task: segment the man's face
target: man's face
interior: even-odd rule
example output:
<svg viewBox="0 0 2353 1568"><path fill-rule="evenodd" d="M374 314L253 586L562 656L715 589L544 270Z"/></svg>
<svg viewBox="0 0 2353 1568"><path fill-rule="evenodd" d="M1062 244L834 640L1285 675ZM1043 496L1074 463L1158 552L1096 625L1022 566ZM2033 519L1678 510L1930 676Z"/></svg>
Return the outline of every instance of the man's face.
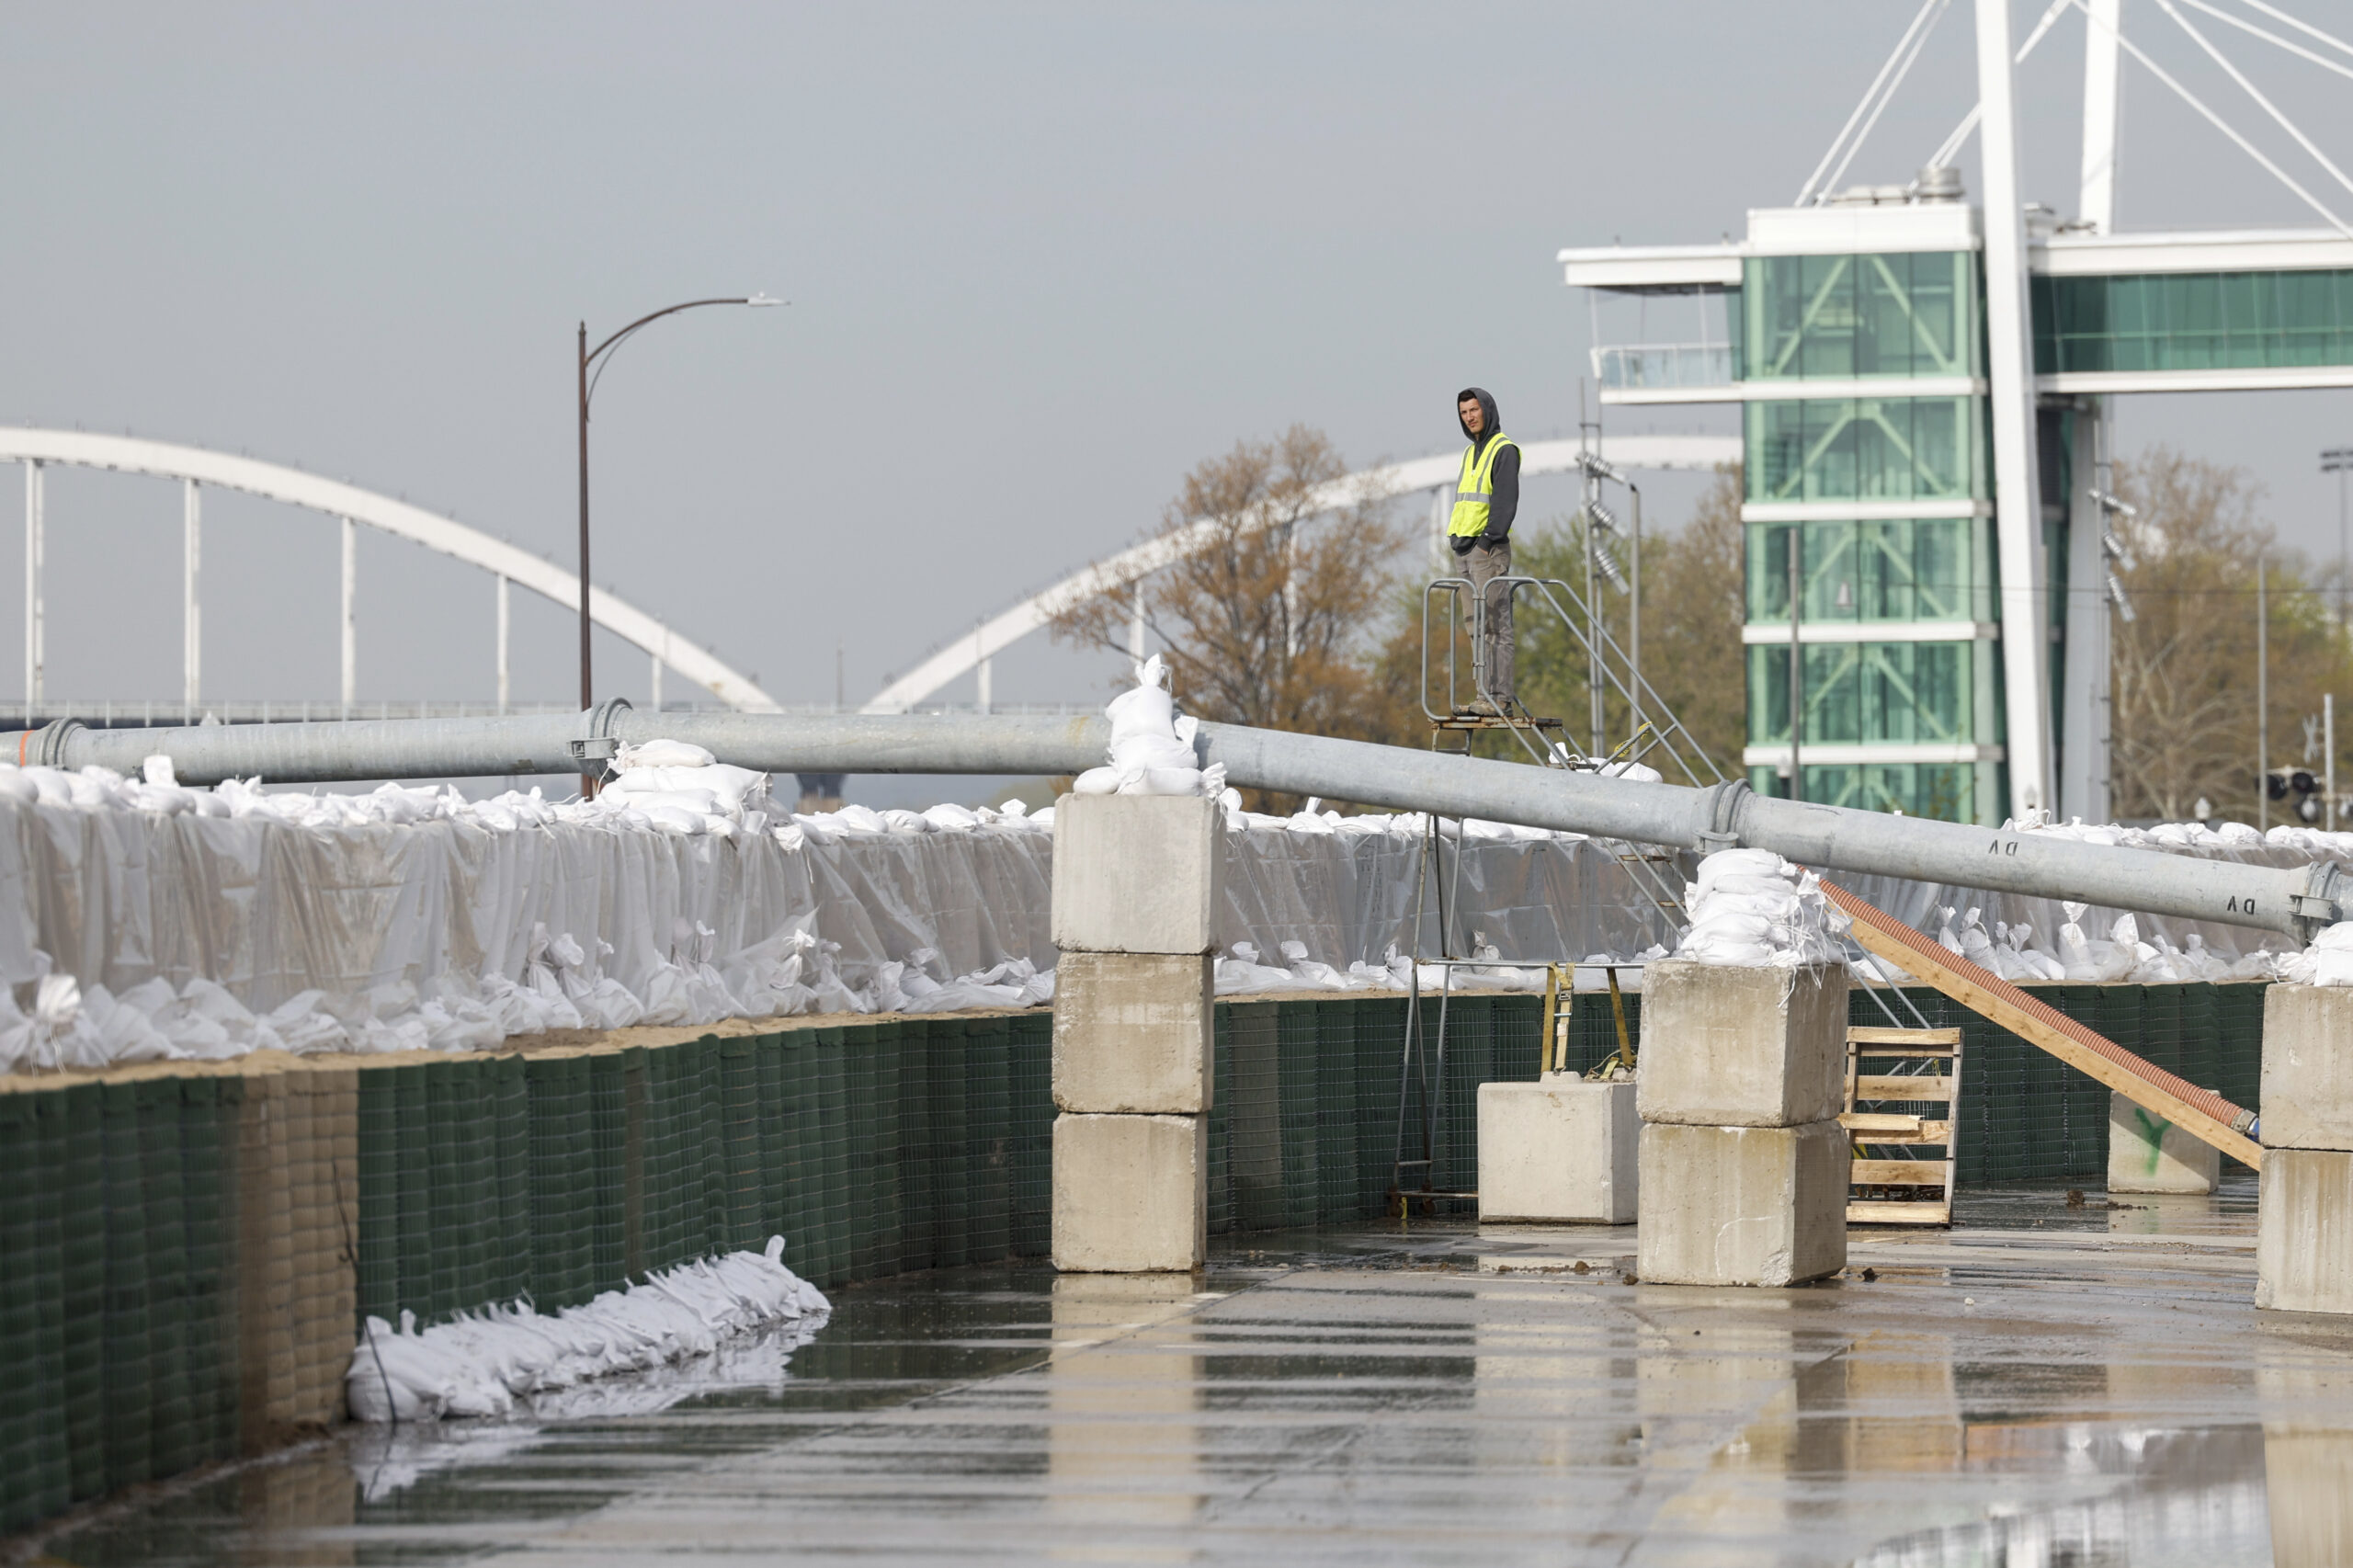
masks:
<svg viewBox="0 0 2353 1568"><path fill-rule="evenodd" d="M1463 399L1459 404L1460 416L1466 430L1474 437L1483 433L1484 415L1483 408L1477 399Z"/></svg>

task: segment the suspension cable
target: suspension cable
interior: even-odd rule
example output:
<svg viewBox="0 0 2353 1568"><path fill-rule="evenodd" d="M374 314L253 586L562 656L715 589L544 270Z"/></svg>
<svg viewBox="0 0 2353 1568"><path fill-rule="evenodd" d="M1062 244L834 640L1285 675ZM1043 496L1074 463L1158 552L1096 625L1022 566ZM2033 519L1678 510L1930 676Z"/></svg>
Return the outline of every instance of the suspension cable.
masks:
<svg viewBox="0 0 2353 1568"><path fill-rule="evenodd" d="M2121 48L2171 90L2347 237L2353 238L2353 226L2347 223L2148 56L2120 31L2110 28L2109 32ZM2096 25L2100 25L2083 0L2071 0Z"/></svg>
<svg viewBox="0 0 2353 1568"><path fill-rule="evenodd" d="M2157 0L2157 4L2224 72L2347 190L2353 193L2353 180L2349 178L2223 55L2217 48L2176 9L2171 0Z"/></svg>
<svg viewBox="0 0 2353 1568"><path fill-rule="evenodd" d="M1880 93L1882 86L1912 44L1915 36L1949 0L1926 0L1895 47L1800 191L1792 206L1805 207L1820 187L1823 177L1848 137Z"/></svg>
<svg viewBox="0 0 2353 1568"><path fill-rule="evenodd" d="M2222 10L2203 0L2182 0L2187 4L2225 23L2284 51L2347 78L2353 78L2353 70L2288 40Z"/></svg>
<svg viewBox="0 0 2353 1568"><path fill-rule="evenodd" d="M1977 128L1982 117L1982 105L1973 105L1958 126L1945 140L1927 162L1927 167L1943 167L1949 164ZM2023 63L2070 5L2073 0L2053 0L2015 55L2013 65Z"/></svg>
<svg viewBox="0 0 2353 1568"><path fill-rule="evenodd" d="M1941 8L1927 28L1921 30L1907 55L1849 145L1845 154L1818 194L1818 199L1838 187L1849 166L1861 149L1935 30L1935 20L1941 20Z"/></svg>
<svg viewBox="0 0 2353 1568"><path fill-rule="evenodd" d="M2291 16L2262 0L2243 0L2251 7L2300 30L2315 39L2348 54L2353 54L2353 46Z"/></svg>

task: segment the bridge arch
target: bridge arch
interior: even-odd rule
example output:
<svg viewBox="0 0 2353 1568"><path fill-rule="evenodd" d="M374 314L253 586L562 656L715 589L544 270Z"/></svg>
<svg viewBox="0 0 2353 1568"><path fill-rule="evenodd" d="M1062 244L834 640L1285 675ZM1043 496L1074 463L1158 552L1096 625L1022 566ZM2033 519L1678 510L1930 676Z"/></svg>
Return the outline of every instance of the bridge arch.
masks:
<svg viewBox="0 0 2353 1568"><path fill-rule="evenodd" d="M401 500L270 462L144 438L29 427L0 426L0 460L26 464L28 515L28 700L40 662L39 537L41 525L40 469L45 466L84 467L177 480L184 483L189 563L188 699L195 701L199 650L195 631L200 606L195 591L200 485L237 491L339 518L345 523L344 662L346 700L349 699L354 665L352 529L366 526L494 574L500 581L498 637L502 698L506 666L506 584L516 584L576 613L580 605L577 575L505 540ZM751 679L644 611L593 585L588 596L590 618L732 708L751 712L779 712L779 705Z"/></svg>

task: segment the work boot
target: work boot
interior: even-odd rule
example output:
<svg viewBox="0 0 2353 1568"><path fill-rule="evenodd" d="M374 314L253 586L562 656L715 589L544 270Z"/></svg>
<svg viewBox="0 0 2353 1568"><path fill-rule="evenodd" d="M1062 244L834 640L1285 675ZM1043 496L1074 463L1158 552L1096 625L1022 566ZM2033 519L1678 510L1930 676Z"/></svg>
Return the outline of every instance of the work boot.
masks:
<svg viewBox="0 0 2353 1568"><path fill-rule="evenodd" d="M1499 718L1503 716L1503 710L1494 700L1480 697L1465 704L1458 710L1463 715L1476 717Z"/></svg>

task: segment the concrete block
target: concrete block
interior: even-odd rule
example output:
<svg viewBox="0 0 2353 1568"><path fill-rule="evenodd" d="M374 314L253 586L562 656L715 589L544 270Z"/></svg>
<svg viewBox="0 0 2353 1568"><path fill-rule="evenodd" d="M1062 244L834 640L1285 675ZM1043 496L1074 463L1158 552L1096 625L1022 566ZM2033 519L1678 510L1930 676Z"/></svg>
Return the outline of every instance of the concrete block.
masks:
<svg viewBox="0 0 2353 1568"><path fill-rule="evenodd" d="M1638 1277L1647 1283L1782 1287L1825 1276L1844 1267L1847 1252L1846 1206L1851 1155L1845 1131L1833 1120L1798 1128L1710 1127L1649 1123L1640 1132Z"/></svg>
<svg viewBox="0 0 2353 1568"><path fill-rule="evenodd" d="M1078 1113L1202 1114L1212 1108L1213 956L1065 951L1058 963L1053 1009L1052 1087L1058 1109Z"/></svg>
<svg viewBox="0 0 2353 1568"><path fill-rule="evenodd" d="M1214 949L1225 850L1223 807L1214 799L1191 797L1064 796L1057 802L1051 897L1051 937L1063 950L1198 955Z"/></svg>
<svg viewBox="0 0 2353 1568"><path fill-rule="evenodd" d="M2273 1310L2353 1314L2353 1152L2267 1149L2260 1174L2256 1306Z"/></svg>
<svg viewBox="0 0 2353 1568"><path fill-rule="evenodd" d="M1195 1270L1206 1261L1207 1119L1199 1117L1064 1114L1055 1119L1052 1147L1052 1256L1057 1269L1076 1272L1135 1273Z"/></svg>
<svg viewBox="0 0 2353 1568"><path fill-rule="evenodd" d="M1487 1082L1478 1092L1478 1210L1482 1221L1507 1221L1630 1223L1636 1218L1637 1157L1640 1127L1632 1082L1591 1083L1569 1074L1555 1074L1536 1082Z"/></svg>
<svg viewBox="0 0 2353 1568"><path fill-rule="evenodd" d="M2107 1187L2110 1193L2161 1194L2211 1194L2220 1180L2220 1152L2168 1120L2112 1091L2109 1110L2109 1153Z"/></svg>
<svg viewBox="0 0 2353 1568"><path fill-rule="evenodd" d="M1663 960L1645 970L1638 1102L1643 1121L1714 1127L1792 1128L1835 1119L1843 1108L1848 981L1844 967L1749 968Z"/></svg>
<svg viewBox="0 0 2353 1568"><path fill-rule="evenodd" d="M2260 1094L2262 1142L2267 1148L2353 1151L2353 988L2275 983L2266 991Z"/></svg>

